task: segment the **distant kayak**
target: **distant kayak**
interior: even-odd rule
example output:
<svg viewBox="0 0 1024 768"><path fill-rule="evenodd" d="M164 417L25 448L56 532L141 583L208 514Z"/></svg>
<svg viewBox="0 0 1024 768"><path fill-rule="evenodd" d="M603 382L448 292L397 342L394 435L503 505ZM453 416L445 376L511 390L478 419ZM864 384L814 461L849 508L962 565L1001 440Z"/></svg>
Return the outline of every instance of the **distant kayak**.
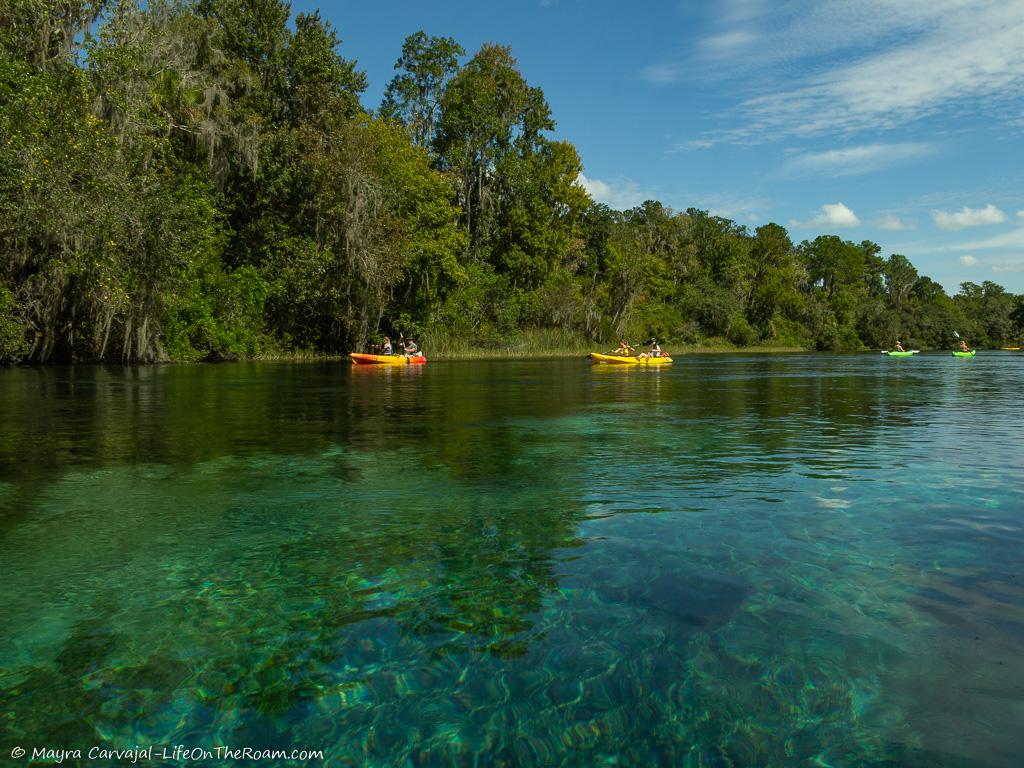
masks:
<svg viewBox="0 0 1024 768"><path fill-rule="evenodd" d="M919 353L919 350L899 351L891 351L883 350L881 353L890 357L910 357L914 355Z"/></svg>
<svg viewBox="0 0 1024 768"><path fill-rule="evenodd" d="M999 349L1006 351L1020 351L1022 347L1004 347Z"/></svg>
<svg viewBox="0 0 1024 768"><path fill-rule="evenodd" d="M952 356L957 357L961 357L966 358L975 356L977 350L972 350L968 352L956 351L952 352Z"/></svg>
<svg viewBox="0 0 1024 768"><path fill-rule="evenodd" d="M421 365L427 363L426 358L422 354L414 356L408 357L404 355L380 355L357 353L350 353L349 357L353 365Z"/></svg>
<svg viewBox="0 0 1024 768"><path fill-rule="evenodd" d="M652 357L640 358L636 356L621 356L605 354L594 352L588 355L594 362L600 364L623 365L650 365L658 366L673 363L672 358L664 354L658 357Z"/></svg>

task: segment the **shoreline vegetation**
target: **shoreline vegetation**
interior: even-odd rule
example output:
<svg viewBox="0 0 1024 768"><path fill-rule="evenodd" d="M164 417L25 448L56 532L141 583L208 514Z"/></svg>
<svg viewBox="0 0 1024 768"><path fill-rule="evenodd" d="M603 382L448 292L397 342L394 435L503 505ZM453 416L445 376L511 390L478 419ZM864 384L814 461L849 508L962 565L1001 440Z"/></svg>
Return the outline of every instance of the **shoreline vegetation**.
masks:
<svg viewBox="0 0 1024 768"><path fill-rule="evenodd" d="M694 207L678 212L653 199L622 212L592 200L580 180L585 164L570 141L553 139L556 123L541 87L526 81L510 48L491 42L469 53L454 39L413 32L396 49L395 73L379 106L363 103L367 75L343 54L344 10L337 13L340 32L317 12L294 14L283 0L123 0L119 2L8 0L0 13L0 363L122 362L126 364L344 355L388 335L414 337L433 359L531 356L607 349L595 339L656 337L666 349L859 351L891 348L896 339L919 349L950 347L957 333L975 347L1015 346L1024 335L1024 299L993 282L964 283L953 297L900 254L884 255L880 244L824 234L795 244L781 224L768 223L754 229Z"/></svg>
<svg viewBox="0 0 1024 768"><path fill-rule="evenodd" d="M544 359L585 359L591 351L602 351L606 348L541 348L507 347L474 350L466 349L452 350L432 355L427 351L427 362L443 362ZM763 346L751 347L707 346L698 345L690 348L670 351L670 355L675 358L697 354L778 354L805 353L810 351L802 348L790 348ZM348 361L347 355L270 355L255 358L253 362L311 362Z"/></svg>

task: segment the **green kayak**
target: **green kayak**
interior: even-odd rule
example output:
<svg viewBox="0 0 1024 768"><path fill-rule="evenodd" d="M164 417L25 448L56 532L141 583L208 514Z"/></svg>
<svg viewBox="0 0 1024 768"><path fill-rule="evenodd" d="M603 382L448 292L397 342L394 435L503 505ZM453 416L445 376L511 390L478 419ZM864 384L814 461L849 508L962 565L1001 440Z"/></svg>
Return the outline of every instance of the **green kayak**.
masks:
<svg viewBox="0 0 1024 768"><path fill-rule="evenodd" d="M913 351L887 351L883 353L890 357L910 357L917 353Z"/></svg>
<svg viewBox="0 0 1024 768"><path fill-rule="evenodd" d="M977 350L972 350L968 352L956 351L952 352L952 356L957 357L961 357L966 358L975 356Z"/></svg>

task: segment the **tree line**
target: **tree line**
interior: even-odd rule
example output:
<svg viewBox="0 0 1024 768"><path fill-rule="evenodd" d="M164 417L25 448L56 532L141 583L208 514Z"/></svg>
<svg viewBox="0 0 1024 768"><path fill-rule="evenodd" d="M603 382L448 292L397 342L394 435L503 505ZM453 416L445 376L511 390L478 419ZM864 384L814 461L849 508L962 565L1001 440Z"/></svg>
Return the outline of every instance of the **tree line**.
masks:
<svg viewBox="0 0 1024 768"><path fill-rule="evenodd" d="M901 255L882 257L879 245L826 235L794 245L784 227L770 223L754 230L694 208L678 213L653 200L622 212L593 201L577 181L583 165L573 144L551 138L555 123L542 89L526 82L509 47L488 43L470 56L454 39L417 33L406 38L380 106L362 104L367 78L341 51L339 33L317 13L294 15L282 0L7 0L0 19L0 362L201 360L303 352L332 354L360 348L379 334L403 332L437 342L455 339L486 347L512 344L533 330L556 329L583 342L654 336L674 345L714 341L837 350L889 347L897 337L921 347L948 347L955 330L979 346L1007 344L1024 334L1024 300L994 283L966 284L952 298Z"/></svg>

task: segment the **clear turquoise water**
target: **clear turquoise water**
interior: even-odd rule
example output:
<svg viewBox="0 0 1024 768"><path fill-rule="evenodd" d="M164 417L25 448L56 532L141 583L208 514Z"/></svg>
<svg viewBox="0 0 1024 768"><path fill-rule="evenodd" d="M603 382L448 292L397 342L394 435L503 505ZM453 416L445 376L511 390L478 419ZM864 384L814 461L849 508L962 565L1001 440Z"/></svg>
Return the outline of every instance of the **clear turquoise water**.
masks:
<svg viewBox="0 0 1024 768"><path fill-rule="evenodd" d="M166 745L323 749L331 766L538 765L820 766L1020 766L1024 717L1024 355L985 353L970 361L932 354L901 361L873 356L684 356L669 371L593 368L587 361L436 363L418 369L353 370L341 365L250 365L0 370L0 763L15 745L73 748Z"/></svg>

